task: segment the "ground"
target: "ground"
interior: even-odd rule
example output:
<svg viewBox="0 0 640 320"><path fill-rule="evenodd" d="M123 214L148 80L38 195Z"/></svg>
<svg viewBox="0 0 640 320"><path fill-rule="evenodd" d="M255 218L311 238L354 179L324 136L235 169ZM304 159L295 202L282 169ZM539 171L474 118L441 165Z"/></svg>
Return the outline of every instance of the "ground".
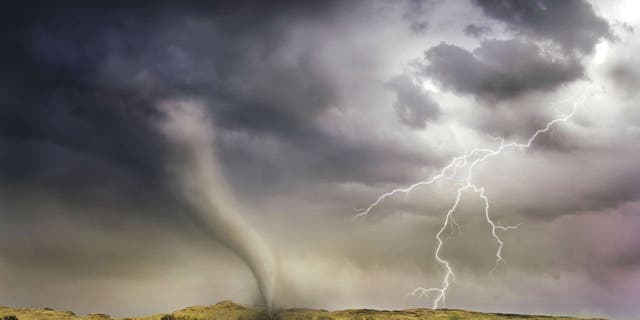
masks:
<svg viewBox="0 0 640 320"><path fill-rule="evenodd" d="M304 309L288 309L277 312L271 317L262 309L254 307L244 306L228 301L224 301L212 306L198 306L190 307L168 314L160 314L143 317L123 318L118 320L162 320L166 319L177 320L258 320L276 319L281 320L411 320L499 320L516 319L539 320L578 320L579 318L530 315L484 313L460 310L442 309L438 310L424 309L412 309L397 311L358 309L335 311ZM76 315L70 311L60 311L49 309L14 309L0 306L0 320L9 315L14 315L20 320L97 320L116 319L104 314L91 314L82 316Z"/></svg>

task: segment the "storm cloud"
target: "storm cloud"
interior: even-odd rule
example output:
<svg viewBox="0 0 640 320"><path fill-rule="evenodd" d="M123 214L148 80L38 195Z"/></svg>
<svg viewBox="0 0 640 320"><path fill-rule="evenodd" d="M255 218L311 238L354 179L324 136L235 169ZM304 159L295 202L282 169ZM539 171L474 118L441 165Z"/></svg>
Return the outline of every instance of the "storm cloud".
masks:
<svg viewBox="0 0 640 320"><path fill-rule="evenodd" d="M495 101L513 98L532 91L546 91L551 90L565 83L573 81L583 76L584 70L577 60L554 57L549 53L544 52L537 45L516 40L488 40L482 42L480 47L471 52L455 45L442 43L426 51L425 55L429 63L423 70L423 74L434 79L444 87L461 94L469 94L490 101Z"/></svg>
<svg viewBox="0 0 640 320"><path fill-rule="evenodd" d="M186 1L25 4L14 2L0 13L4 21L0 106L0 304L18 307L50 307L125 316L151 314L225 299L261 304L260 290L246 261L254 259L229 243L229 232L203 224L201 199L225 191L235 199L234 207L270 249L279 272L273 295L279 306L333 309L363 307L392 309L429 306L424 299L406 298L408 290L441 284L442 269L433 256L442 217L455 199L455 179L417 188L408 195L389 197L364 219L354 219L355 214L385 192L433 177L452 158L477 147L496 148L499 137L521 143L552 119L568 113L576 96L587 97L574 116L538 138L529 149L512 149L477 167L472 180L486 188L493 218L503 224L523 224L517 231L503 232L505 263L494 269L496 243L491 239L477 194L464 193L455 217L461 232L453 229L442 252L451 261L459 279L448 294L447 307L486 311L639 318L636 298L640 292L637 228L640 198L637 92L640 61L634 54L640 43L631 30L617 25L638 25L636 2L542 1L476 1L464 2L440 1L259 2L207 3ZM200 145L188 138L176 146L158 129L180 103L196 101L206 115L197 119ZM212 169L225 186L221 190L202 183L199 199L184 197L185 174L200 178ZM188 155L212 153L217 157L189 167ZM185 120L176 119L174 130L194 128ZM189 145L191 153L180 151L180 145Z"/></svg>
<svg viewBox="0 0 640 320"><path fill-rule="evenodd" d="M591 4L583 0L561 1L487 1L479 0L473 2L480 7L486 16L503 22L516 38L510 39L487 39L480 42L480 46L472 51L452 44L442 43L426 51L425 55L429 64L425 69L425 75L432 77L446 88L455 90L459 93L472 95L493 102L512 98L533 91L547 91L585 76L581 59L583 55L592 53L595 46L601 39L614 39L609 23L595 12ZM488 26L479 26L471 23L464 28L465 34L478 38L492 29ZM561 50L549 46L550 41Z"/></svg>
<svg viewBox="0 0 640 320"><path fill-rule="evenodd" d="M472 24L468 24L464 29L465 34L475 38L478 38L492 31L490 27L486 26Z"/></svg>
<svg viewBox="0 0 640 320"><path fill-rule="evenodd" d="M393 79L389 82L389 87L396 92L396 101L393 106L397 116L400 121L410 127L418 129L425 129L428 120L436 120L440 115L439 105L431 97L428 92L413 82L413 80L406 76L400 76Z"/></svg>
<svg viewBox="0 0 640 320"><path fill-rule="evenodd" d="M487 16L503 22L516 33L541 39L550 39L567 51L572 52L590 53L601 38L613 38L609 24L606 20L596 14L592 5L584 0L555 1L551 0L521 1L481 0L473 0Z"/></svg>

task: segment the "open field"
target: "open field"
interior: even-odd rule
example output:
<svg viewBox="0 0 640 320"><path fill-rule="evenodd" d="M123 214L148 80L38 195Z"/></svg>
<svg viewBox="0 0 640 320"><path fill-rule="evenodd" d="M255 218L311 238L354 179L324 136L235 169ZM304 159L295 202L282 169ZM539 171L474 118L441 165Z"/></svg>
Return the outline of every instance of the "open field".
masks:
<svg viewBox="0 0 640 320"><path fill-rule="evenodd" d="M539 320L576 320L581 318L558 316L522 315L508 314L484 313L460 310L446 309L434 310L428 309L388 310L356 309L333 311L306 309L288 309L277 312L270 318L264 310L259 308L244 306L228 301L224 301L211 306L193 306L168 314L160 314L143 317L121 318L120 320L249 320L277 319L282 320L407 320L411 319L420 320L499 320L516 319ZM0 306L0 319L14 314L19 320L97 320L116 319L104 314L77 315L70 311L60 311L48 309L14 309Z"/></svg>

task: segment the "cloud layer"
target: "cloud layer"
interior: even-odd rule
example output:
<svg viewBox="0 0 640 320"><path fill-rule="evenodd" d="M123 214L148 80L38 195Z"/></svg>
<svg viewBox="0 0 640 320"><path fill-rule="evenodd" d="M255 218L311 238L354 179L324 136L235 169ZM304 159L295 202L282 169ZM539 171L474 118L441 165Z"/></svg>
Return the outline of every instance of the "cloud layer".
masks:
<svg viewBox="0 0 640 320"><path fill-rule="evenodd" d="M554 89L563 84L574 81L582 76L584 71L578 61L554 57L550 54L542 51L537 45L516 40L488 40L482 42L480 47L471 52L454 45L443 43L429 49L425 54L429 63L424 69L424 75L433 79L446 88L461 94L469 94L488 101L496 101L513 98L532 91L546 91Z"/></svg>
<svg viewBox="0 0 640 320"><path fill-rule="evenodd" d="M181 164L176 149L157 128L167 113L157 107L195 100L211 116L199 119L200 126L213 128L197 151L216 149L219 171L248 221L272 250L281 273L274 295L283 306L400 308L431 305L423 300L405 297L414 287L437 285L443 272L433 257L434 238L456 186L448 182L418 189L410 195L389 198L366 219L353 222L355 211L386 191L430 177L452 157L476 147L496 147L495 135L521 142L550 120L569 111L571 98L590 87L587 102L570 122L561 124L535 142L529 151L510 151L479 167L474 179L486 187L495 219L505 224L524 223L518 231L505 233L504 263L489 278L495 248L481 214L482 204L471 194L465 194L456 218L462 230L452 233L443 252L459 274L446 306L503 312L561 313L629 319L639 318L635 298L640 292L637 236L640 171L637 167L640 114L636 109L639 62L634 54L640 43L630 27L640 23L624 13L634 11L633 1L616 4L583 1L467 1L381 2L373 1L303 3L286 1L221 4L178 2L88 4L83 2L7 8L2 14L9 27L0 31L8 45L2 56L6 66L0 78L0 299L1 305L51 307L124 315L149 313L229 299L256 304L261 300L249 267L219 243L212 243L199 217L177 188L181 181L167 169Z"/></svg>

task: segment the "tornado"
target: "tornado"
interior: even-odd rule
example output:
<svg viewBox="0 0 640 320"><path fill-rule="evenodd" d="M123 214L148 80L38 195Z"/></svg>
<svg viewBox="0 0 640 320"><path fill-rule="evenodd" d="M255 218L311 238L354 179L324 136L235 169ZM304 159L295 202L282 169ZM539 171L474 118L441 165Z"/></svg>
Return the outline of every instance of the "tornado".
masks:
<svg viewBox="0 0 640 320"><path fill-rule="evenodd" d="M189 207L200 221L208 234L231 250L248 265L255 278L261 295L269 313L272 311L276 271L273 255L264 240L248 222L242 214L222 173L216 157L214 142L215 131L212 126L212 120L203 104L196 101L173 101L158 104L158 110L162 113L157 127L166 138L171 155L168 167L171 177L176 181L175 186Z"/></svg>

